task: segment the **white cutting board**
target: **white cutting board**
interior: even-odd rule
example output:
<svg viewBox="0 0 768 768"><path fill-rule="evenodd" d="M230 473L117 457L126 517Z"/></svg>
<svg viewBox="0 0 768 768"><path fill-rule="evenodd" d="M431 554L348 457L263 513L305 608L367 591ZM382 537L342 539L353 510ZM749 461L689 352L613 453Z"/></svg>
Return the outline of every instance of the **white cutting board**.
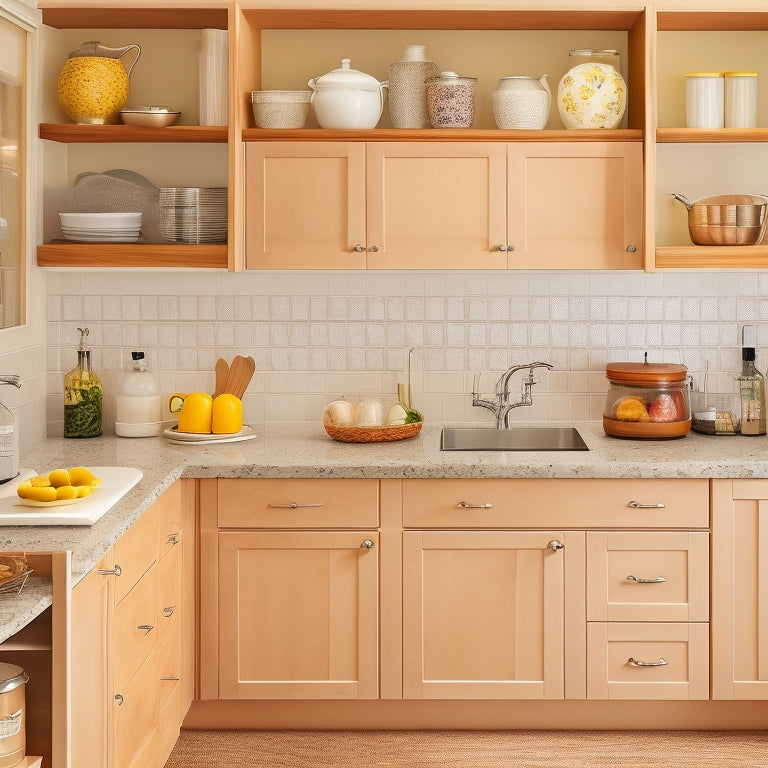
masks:
<svg viewBox="0 0 768 768"><path fill-rule="evenodd" d="M41 507L25 506L15 493L18 483L14 484L14 494L0 498L0 526L47 525L91 525L99 519L132 488L136 485L143 475L139 469L128 467L89 467L90 471L97 477L101 478L102 482L92 494L75 503L63 506Z"/></svg>

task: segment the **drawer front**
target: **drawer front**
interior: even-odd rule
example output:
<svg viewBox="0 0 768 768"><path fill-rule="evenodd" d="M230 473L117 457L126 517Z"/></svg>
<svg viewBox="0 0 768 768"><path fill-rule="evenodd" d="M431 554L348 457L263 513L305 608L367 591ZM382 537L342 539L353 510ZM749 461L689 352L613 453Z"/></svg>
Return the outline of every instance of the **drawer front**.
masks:
<svg viewBox="0 0 768 768"><path fill-rule="evenodd" d="M593 532L587 532L587 621L621 621L692 622L709 621L709 534L703 531L691 532Z"/></svg>
<svg viewBox="0 0 768 768"><path fill-rule="evenodd" d="M370 479L218 479L218 520L220 528L374 528L378 526L379 512L378 480Z"/></svg>
<svg viewBox="0 0 768 768"><path fill-rule="evenodd" d="M120 703L115 702L115 729L114 762L115 768L130 768L137 764L136 758L150 739L152 739L158 723L158 703L157 666L154 657L150 657L126 686L117 689Z"/></svg>
<svg viewBox="0 0 768 768"><path fill-rule="evenodd" d="M591 699L636 700L688 700L709 699L709 628L707 623L594 623L587 624L587 697Z"/></svg>
<svg viewBox="0 0 768 768"><path fill-rule="evenodd" d="M160 703L163 704L168 698L172 696L179 701L179 711L174 719L177 725L180 721L180 701L182 665L181 648L181 625L177 623L159 643L157 651L157 670L159 685L159 693Z"/></svg>
<svg viewBox="0 0 768 768"><path fill-rule="evenodd" d="M404 527L415 528L584 528L706 528L709 524L709 485L706 479L619 479L615 480L575 479L475 479L409 479L402 482Z"/></svg>
<svg viewBox="0 0 768 768"><path fill-rule="evenodd" d="M156 572L153 568L143 578L115 610L115 684L118 688L128 681L151 652L155 646L158 633L157 624L157 595Z"/></svg>
<svg viewBox="0 0 768 768"><path fill-rule="evenodd" d="M182 547L177 546L157 564L157 622L160 641L172 627L179 623L183 605L182 581L183 573Z"/></svg>
<svg viewBox="0 0 768 768"><path fill-rule="evenodd" d="M143 515L125 535L118 540L114 546L114 559L115 565L120 567L121 573L115 580L115 602L119 603L131 590L158 558L158 523L154 505Z"/></svg>

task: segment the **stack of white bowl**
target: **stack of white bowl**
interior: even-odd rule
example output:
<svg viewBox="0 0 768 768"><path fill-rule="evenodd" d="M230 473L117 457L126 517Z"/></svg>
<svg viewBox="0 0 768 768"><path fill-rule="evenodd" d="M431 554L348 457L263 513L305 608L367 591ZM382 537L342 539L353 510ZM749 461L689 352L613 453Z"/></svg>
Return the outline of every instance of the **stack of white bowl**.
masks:
<svg viewBox="0 0 768 768"><path fill-rule="evenodd" d="M116 212L114 213L60 213L62 231L64 239L69 241L103 243L136 243L140 234L142 223L142 212Z"/></svg>
<svg viewBox="0 0 768 768"><path fill-rule="evenodd" d="M162 236L171 241L181 243L222 243L227 241L227 188L190 188L159 188L160 215L159 226Z"/></svg>

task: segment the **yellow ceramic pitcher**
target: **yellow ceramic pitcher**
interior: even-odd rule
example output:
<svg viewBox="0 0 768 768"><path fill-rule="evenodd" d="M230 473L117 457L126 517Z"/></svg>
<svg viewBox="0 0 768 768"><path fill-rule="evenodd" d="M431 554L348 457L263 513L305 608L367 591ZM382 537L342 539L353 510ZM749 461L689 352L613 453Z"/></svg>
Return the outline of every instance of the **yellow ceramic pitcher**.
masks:
<svg viewBox="0 0 768 768"><path fill-rule="evenodd" d="M139 45L133 44L120 48L109 48L96 41L90 41L71 53L59 75L57 92L59 103L68 117L80 124L101 124L113 121L128 100L129 75L141 52ZM122 60L123 55L134 51L134 57L127 69Z"/></svg>

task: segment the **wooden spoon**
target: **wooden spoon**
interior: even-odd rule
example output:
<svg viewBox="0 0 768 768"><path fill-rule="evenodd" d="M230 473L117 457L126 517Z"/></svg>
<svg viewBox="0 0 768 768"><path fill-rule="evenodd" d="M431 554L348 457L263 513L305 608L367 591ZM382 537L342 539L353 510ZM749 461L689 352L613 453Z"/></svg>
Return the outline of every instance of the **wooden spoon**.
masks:
<svg viewBox="0 0 768 768"><path fill-rule="evenodd" d="M219 358L215 365L215 382L214 397L215 397L225 392L229 373L229 365L226 360Z"/></svg>
<svg viewBox="0 0 768 768"><path fill-rule="evenodd" d="M224 391L239 397L238 392L244 389L244 385L247 386L248 376L248 364L243 356L237 355L233 360L230 366L226 384Z"/></svg>

